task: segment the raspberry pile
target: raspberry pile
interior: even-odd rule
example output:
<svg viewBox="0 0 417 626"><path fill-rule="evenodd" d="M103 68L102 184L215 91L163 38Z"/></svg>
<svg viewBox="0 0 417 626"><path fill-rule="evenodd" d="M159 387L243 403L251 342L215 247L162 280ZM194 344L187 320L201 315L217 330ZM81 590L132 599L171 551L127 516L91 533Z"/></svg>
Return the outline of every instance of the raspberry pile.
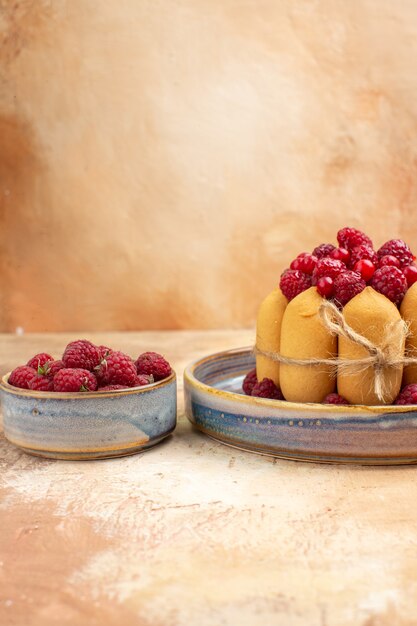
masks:
<svg viewBox="0 0 417 626"><path fill-rule="evenodd" d="M281 275L279 288L289 301L313 285L322 296L332 301L341 308L368 285L399 306L408 288L417 281L417 267L415 263L416 258L409 247L402 239L392 239L386 242L376 251L372 241L364 232L354 228L346 227L339 230L337 234L338 247L330 243L323 243L316 247L312 253L304 252L298 255Z"/></svg>
<svg viewBox="0 0 417 626"><path fill-rule="evenodd" d="M11 373L8 380L9 384L19 388L39 391L58 392L75 392L110 391L138 387L162 380L170 375L172 371L170 364L162 355L154 352L147 352L140 354L136 361L126 354L104 346L97 346L87 340L76 340L67 345L61 359L57 360L47 353L41 353L34 356L24 365L15 368Z"/></svg>
<svg viewBox="0 0 417 626"><path fill-rule="evenodd" d="M256 369L251 369L244 379L242 387L245 394L254 397L258 397L281 400L285 400L281 391L270 378L265 378L261 381L257 381Z"/></svg>

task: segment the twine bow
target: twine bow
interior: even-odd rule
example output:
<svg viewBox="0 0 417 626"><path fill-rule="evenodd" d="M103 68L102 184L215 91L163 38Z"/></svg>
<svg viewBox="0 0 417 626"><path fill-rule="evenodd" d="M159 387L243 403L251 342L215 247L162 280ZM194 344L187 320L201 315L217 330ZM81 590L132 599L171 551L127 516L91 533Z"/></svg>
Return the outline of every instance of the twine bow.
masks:
<svg viewBox="0 0 417 626"><path fill-rule="evenodd" d="M417 357L405 356L398 356L398 347L409 334L409 329L407 323L401 319L387 325L383 330L382 336L383 340L380 345L376 345L353 329L346 321L342 313L332 302L325 300L320 306L318 313L320 319L330 333L339 337L343 337L362 347L368 352L368 356L358 359L322 358L310 358L300 359L288 357L274 352L264 351L255 346L254 350L255 354L260 354L277 362L288 365L305 366L320 365L328 367L333 375L343 371L358 373L369 367L374 368L374 391L379 400L383 402L388 393L387 382L384 375L388 369L399 369L407 365L417 364Z"/></svg>

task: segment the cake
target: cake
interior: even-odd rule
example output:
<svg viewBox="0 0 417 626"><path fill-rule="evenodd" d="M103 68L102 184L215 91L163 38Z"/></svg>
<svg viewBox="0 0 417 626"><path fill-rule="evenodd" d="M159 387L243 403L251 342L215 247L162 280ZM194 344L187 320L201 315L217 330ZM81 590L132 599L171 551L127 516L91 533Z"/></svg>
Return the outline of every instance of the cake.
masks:
<svg viewBox="0 0 417 626"><path fill-rule="evenodd" d="M289 402L375 405L401 403L417 395L417 268L411 248L401 239L391 239L376 250L370 237L356 228L344 227L337 234L338 245L323 242L310 253L304 252L298 255L282 273L279 284L263 301L258 310L256 334L256 370L249 373L244 384L245 393L255 396L284 399Z"/></svg>

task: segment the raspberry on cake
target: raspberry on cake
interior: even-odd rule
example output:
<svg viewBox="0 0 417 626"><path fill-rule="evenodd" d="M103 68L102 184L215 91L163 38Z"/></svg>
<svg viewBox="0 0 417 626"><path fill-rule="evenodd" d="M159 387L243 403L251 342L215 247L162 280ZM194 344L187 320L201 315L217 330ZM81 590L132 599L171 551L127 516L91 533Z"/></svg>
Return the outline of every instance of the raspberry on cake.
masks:
<svg viewBox="0 0 417 626"><path fill-rule="evenodd" d="M366 285L365 281L361 277L360 275L353 271L347 270L336 277L334 281L334 299L339 305L343 306L355 296L365 289Z"/></svg>
<svg viewBox="0 0 417 626"><path fill-rule="evenodd" d="M378 257L380 258L386 255L393 256L398 259L400 263L400 267L404 267L412 264L415 258L409 247L403 240L399 239L393 239L388 241L381 246L377 252Z"/></svg>
<svg viewBox="0 0 417 626"><path fill-rule="evenodd" d="M371 239L367 235L361 231L355 228L345 227L338 231L337 235L337 239L341 247L351 250L356 247L363 244L367 245L373 249L373 244Z"/></svg>
<svg viewBox="0 0 417 626"><path fill-rule="evenodd" d="M395 304L400 304L406 292L408 287L406 278L401 270L393 266L384 266L377 269L372 277L371 286L377 291L385 296Z"/></svg>
<svg viewBox="0 0 417 626"><path fill-rule="evenodd" d="M307 289L311 286L311 276L298 270L287 269L282 274L280 280L280 288L282 292L289 301L291 300L299 294Z"/></svg>
<svg viewBox="0 0 417 626"><path fill-rule="evenodd" d="M341 261L336 259L324 257L318 261L312 275L312 284L316 285L318 280L322 277L326 276L332 278L333 280L342 272L346 271L346 265Z"/></svg>
<svg viewBox="0 0 417 626"><path fill-rule="evenodd" d="M314 249L312 254L317 258L319 259L325 257L330 257L333 251L336 250L336 246L332 244L328 243L322 243Z"/></svg>
<svg viewBox="0 0 417 626"><path fill-rule="evenodd" d="M356 263L361 260L366 259L372 262L375 267L379 266L378 265L378 257L376 252L369 245L362 244L352 249L350 258L349 267L351 269L353 269Z"/></svg>

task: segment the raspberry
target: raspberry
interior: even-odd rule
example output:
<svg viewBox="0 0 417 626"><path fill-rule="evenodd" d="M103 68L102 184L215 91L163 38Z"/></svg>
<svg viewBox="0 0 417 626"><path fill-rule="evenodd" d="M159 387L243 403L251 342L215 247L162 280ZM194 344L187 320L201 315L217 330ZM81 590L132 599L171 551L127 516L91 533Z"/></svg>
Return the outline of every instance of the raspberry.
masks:
<svg viewBox="0 0 417 626"><path fill-rule="evenodd" d="M411 265L415 258L409 247L403 240L397 239L392 239L383 244L379 249L377 253L379 258L380 258L386 255L391 255L397 258L400 262L400 267Z"/></svg>
<svg viewBox="0 0 417 626"><path fill-rule="evenodd" d="M333 250L330 256L334 259L342 261L346 266L349 262L351 254L350 251L344 248L335 248L337 249Z"/></svg>
<svg viewBox="0 0 417 626"><path fill-rule="evenodd" d="M65 365L65 368L71 368L84 369L92 371L98 366L101 360L101 356L99 348L87 340L78 340L70 343L66 346L62 359Z"/></svg>
<svg viewBox="0 0 417 626"><path fill-rule="evenodd" d="M9 376L8 383L13 386L24 389L29 389L29 383L32 378L36 375L36 370L32 367L26 365L24 366L20 366L14 369Z"/></svg>
<svg viewBox="0 0 417 626"><path fill-rule="evenodd" d="M161 380L169 376L172 370L170 365L166 359L160 354L153 352L146 352L137 357L136 364L137 374L152 375L155 381Z"/></svg>
<svg viewBox="0 0 417 626"><path fill-rule="evenodd" d="M63 369L65 366L62 360L57 360L55 361L49 362L47 365L46 371L44 372L49 378L53 378L59 370Z"/></svg>
<svg viewBox="0 0 417 626"><path fill-rule="evenodd" d="M98 348L100 355L100 360L101 360L107 357L112 351L112 349L106 346L100 345Z"/></svg>
<svg viewBox="0 0 417 626"><path fill-rule="evenodd" d="M373 248L373 244L370 238L366 234L359 230L354 228L346 227L338 231L337 235L337 239L341 247L351 250L356 247L363 244L367 245Z"/></svg>
<svg viewBox="0 0 417 626"><path fill-rule="evenodd" d="M134 387L135 386L142 386L150 384L156 381L155 380L153 376L154 375L150 375L138 374L135 383Z"/></svg>
<svg viewBox="0 0 417 626"><path fill-rule="evenodd" d="M334 298L337 303L343 306L355 296L364 290L367 285L360 275L355 272L347 270L337 276L334 282Z"/></svg>
<svg viewBox="0 0 417 626"><path fill-rule="evenodd" d="M374 274L371 281L371 285L375 290L384 295L394 303L399 304L402 300L407 290L407 281L402 271L394 266L384 266L377 269Z"/></svg>
<svg viewBox="0 0 417 626"><path fill-rule="evenodd" d="M401 264L399 260L395 257L392 255L384 255L379 258L379 264L378 262L379 267L381 267L387 265L395 266L399 268L400 268Z"/></svg>
<svg viewBox="0 0 417 626"><path fill-rule="evenodd" d="M324 257L329 257L336 248L337 247L332 244L328 243L322 243L314 249L312 254L319 259L323 258Z"/></svg>
<svg viewBox="0 0 417 626"><path fill-rule="evenodd" d="M325 398L322 403L324 404L343 405L348 405L349 403L345 398L340 395L336 393L329 393Z"/></svg>
<svg viewBox="0 0 417 626"><path fill-rule="evenodd" d="M242 388L245 394L251 396L254 385L257 383L256 369L255 368L251 370L250 370L245 377L242 386Z"/></svg>
<svg viewBox="0 0 417 626"><path fill-rule="evenodd" d="M346 265L342 261L330 258L323 258L318 261L312 276L312 284L316 285L319 279L324 276L328 276L334 280L338 274L346 270Z"/></svg>
<svg viewBox="0 0 417 626"><path fill-rule="evenodd" d="M261 382L257 382L254 386L252 390L251 396L258 397L274 399L279 400L283 400L284 398L280 390L270 378L264 378Z"/></svg>
<svg viewBox="0 0 417 626"><path fill-rule="evenodd" d="M373 248L367 245L363 244L352 249L351 254L349 265L349 269L353 269L356 263L361 260L365 259L370 260L377 268L378 264L378 257L376 253Z"/></svg>
<svg viewBox="0 0 417 626"><path fill-rule="evenodd" d="M115 384L113 385L109 385L102 387L99 388L98 391L112 391L124 389L129 389L129 387L124 385Z"/></svg>
<svg viewBox="0 0 417 626"><path fill-rule="evenodd" d="M93 373L85 369L79 368L63 368L58 371L53 380L54 390L56 392L80 392L95 391L97 388L97 380Z"/></svg>
<svg viewBox="0 0 417 626"><path fill-rule="evenodd" d="M136 367L134 362L131 357L119 351L112 351L101 363L97 368L96 372L97 378L101 386L104 386L118 384L130 387L135 386L137 375Z"/></svg>
<svg viewBox="0 0 417 626"><path fill-rule="evenodd" d="M279 285L282 292L289 301L311 286L311 277L308 275L298 270L287 269L282 273Z"/></svg>
<svg viewBox="0 0 417 626"><path fill-rule="evenodd" d="M302 257L300 254L291 264L289 268L295 270L299 270L304 273L311 275L315 267L317 262L317 258L313 255L306 253L302 253Z"/></svg>
<svg viewBox="0 0 417 626"><path fill-rule="evenodd" d="M40 353L31 358L27 363L27 366L34 368L38 372L39 368L43 368L47 363L53 361L53 357L46 353Z"/></svg>
<svg viewBox="0 0 417 626"><path fill-rule="evenodd" d="M29 382L29 389L33 390L42 391L54 391L54 385L53 381L50 377L40 374L36 374Z"/></svg>
<svg viewBox="0 0 417 626"><path fill-rule="evenodd" d="M398 396L393 404L400 405L417 404L417 384L409 384L403 388Z"/></svg>

